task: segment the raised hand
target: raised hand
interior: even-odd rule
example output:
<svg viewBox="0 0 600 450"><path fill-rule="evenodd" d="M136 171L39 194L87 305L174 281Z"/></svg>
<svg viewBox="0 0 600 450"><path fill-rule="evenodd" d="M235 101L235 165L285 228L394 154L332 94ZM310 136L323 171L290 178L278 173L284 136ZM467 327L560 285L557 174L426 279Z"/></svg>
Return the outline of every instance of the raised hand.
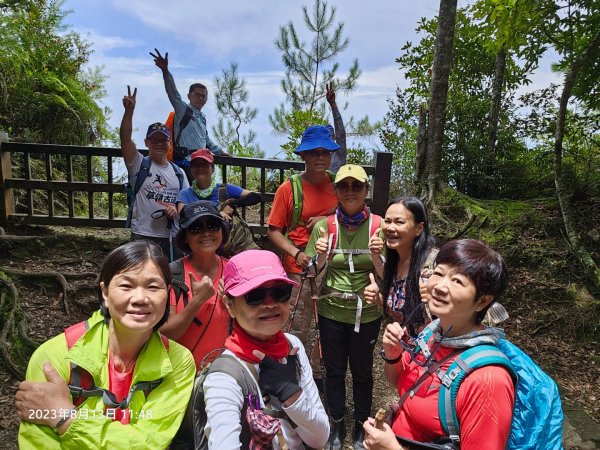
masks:
<svg viewBox="0 0 600 450"><path fill-rule="evenodd" d="M154 58L154 62L156 66L160 68L163 72L168 70L168 52L166 52L164 58L159 51L155 48L154 51L155 49L156 54L149 52L150 55Z"/></svg>
<svg viewBox="0 0 600 450"><path fill-rule="evenodd" d="M297 353L299 349L295 347L288 354L284 363L274 360L258 350L254 350L253 353L260 361L259 365L260 369L259 380L259 384L264 391L278 398L281 403L297 397L295 394L299 394L302 389L299 385L297 371Z"/></svg>
<svg viewBox="0 0 600 450"><path fill-rule="evenodd" d="M364 292L364 297L366 302L370 304L374 303L381 305L382 303L382 299L380 294L380 290L378 285L373 274L374 273L369 273L370 284L365 287Z"/></svg>
<svg viewBox="0 0 600 450"><path fill-rule="evenodd" d="M372 255L373 254L379 255L383 252L384 241L380 236L381 232L381 226L375 230L369 241L368 247Z"/></svg>
<svg viewBox="0 0 600 450"><path fill-rule="evenodd" d="M335 93L334 86L333 82L331 82L326 84L326 98L327 100L330 105L335 104Z"/></svg>
<svg viewBox="0 0 600 450"><path fill-rule="evenodd" d="M125 108L126 112L133 112L135 108L136 104L137 86L134 90L132 95L131 90L131 89L129 85L127 85L127 95L123 97L123 100L122 100L124 108Z"/></svg>
<svg viewBox="0 0 600 450"><path fill-rule="evenodd" d="M190 303L202 305L215 294L214 286L212 281L209 276L205 275L198 281L193 273L189 273L189 277L191 290L191 298Z"/></svg>
<svg viewBox="0 0 600 450"><path fill-rule="evenodd" d="M316 250L319 255L327 254L329 245L329 241L327 231L322 227L320 227L319 230L321 235L317 240L315 244Z"/></svg>

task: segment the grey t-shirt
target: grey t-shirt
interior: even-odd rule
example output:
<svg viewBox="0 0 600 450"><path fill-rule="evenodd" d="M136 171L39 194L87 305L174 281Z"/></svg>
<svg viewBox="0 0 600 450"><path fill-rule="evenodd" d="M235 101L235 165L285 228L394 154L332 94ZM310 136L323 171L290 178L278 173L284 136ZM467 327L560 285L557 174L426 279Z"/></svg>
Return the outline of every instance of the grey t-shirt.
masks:
<svg viewBox="0 0 600 450"><path fill-rule="evenodd" d="M136 197L132 218L132 232L144 236L169 238L169 231L167 227L167 217L153 218L152 213L163 208L160 202L175 204L180 188L179 180L171 164L167 162L164 166L159 165L152 161L150 169L150 176L145 179ZM136 175L140 169L143 158L142 154L138 152L136 157L131 165L127 165L130 184L135 187ZM179 228L178 221L176 219L170 232L174 236ZM183 189L189 188L189 183L184 175Z"/></svg>

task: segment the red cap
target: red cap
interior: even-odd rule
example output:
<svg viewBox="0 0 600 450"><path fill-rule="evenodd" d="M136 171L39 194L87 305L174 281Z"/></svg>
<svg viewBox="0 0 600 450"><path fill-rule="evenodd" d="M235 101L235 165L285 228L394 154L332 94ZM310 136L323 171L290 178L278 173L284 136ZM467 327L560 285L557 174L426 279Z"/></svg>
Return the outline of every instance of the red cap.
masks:
<svg viewBox="0 0 600 450"><path fill-rule="evenodd" d="M214 158L210 150L206 149L199 149L197 150L191 154L190 161L192 161L195 159L199 158L204 160L211 164L215 163L214 162Z"/></svg>

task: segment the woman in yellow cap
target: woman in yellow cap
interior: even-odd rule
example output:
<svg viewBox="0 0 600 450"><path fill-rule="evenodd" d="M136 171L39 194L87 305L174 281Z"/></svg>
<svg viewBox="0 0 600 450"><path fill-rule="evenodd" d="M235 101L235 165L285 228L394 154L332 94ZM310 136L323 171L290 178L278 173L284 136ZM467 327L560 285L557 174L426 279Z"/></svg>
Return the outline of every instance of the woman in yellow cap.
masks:
<svg viewBox="0 0 600 450"><path fill-rule="evenodd" d="M348 164L340 168L335 179L335 188L338 199L338 207L336 212L316 224L306 249L308 255L317 257L317 266L320 271L327 265L327 270L318 307L318 323L321 340L322 352L326 370L325 384L327 405L333 422L327 448L342 449L346 432L344 422L346 411L345 374L349 362L352 377L354 406L354 449L362 449L364 434L362 424L371 413L373 384L373 349L378 336L382 314L381 308L374 304L367 304L362 297L364 289L370 282L376 267L381 270L380 254L370 254L369 242L371 235L381 233L381 217L371 213L365 202L369 186L367 174L361 166Z"/></svg>

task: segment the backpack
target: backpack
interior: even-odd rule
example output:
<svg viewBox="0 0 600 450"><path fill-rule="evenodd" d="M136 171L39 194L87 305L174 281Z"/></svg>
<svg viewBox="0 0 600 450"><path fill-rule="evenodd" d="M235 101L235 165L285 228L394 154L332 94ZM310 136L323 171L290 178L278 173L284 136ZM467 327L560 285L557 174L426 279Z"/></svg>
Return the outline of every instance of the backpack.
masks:
<svg viewBox="0 0 600 450"><path fill-rule="evenodd" d="M133 187L129 181L125 185L126 197L127 195L128 212L125 227L131 229L131 225L133 213L133 209L135 205L137 196L146 178L152 176L150 169L152 162L150 156L146 156L142 160L139 171L135 176L135 184ZM179 189L183 190L184 179L185 175L179 166L170 161L168 162L173 168L178 179L179 183Z"/></svg>
<svg viewBox="0 0 600 450"><path fill-rule="evenodd" d="M256 241L254 234L247 223L234 207L232 217L232 222L228 240L223 246L221 254L228 258L242 252L243 251L253 249L260 249L260 248ZM220 211L225 206L225 202L227 199L227 183L221 183L218 190L219 206Z"/></svg>
<svg viewBox="0 0 600 450"><path fill-rule="evenodd" d="M234 378L242 391L244 402L241 412L241 418L245 418L248 401L248 394L258 395L255 382L236 358L226 354L222 354L198 372L195 379L192 394L182 422L178 431L170 446L170 450L183 450L188 449L201 450L208 449L208 440L203 431L207 422L206 408L203 385L208 375L214 372L222 372ZM242 428L240 438L242 442L249 441L250 437L250 431L245 420L241 420Z"/></svg>
<svg viewBox="0 0 600 450"><path fill-rule="evenodd" d="M168 160L178 163L182 163L182 161L187 155L181 153L182 148L179 145L179 140L182 132L187 126L193 116L193 110L188 106L186 106L186 110L179 124L179 131L175 140L173 135L174 131L174 126L175 112L171 110L166 120L165 125L169 128L171 137L167 156ZM174 151L178 148L178 152Z"/></svg>
<svg viewBox="0 0 600 450"><path fill-rule="evenodd" d="M70 363L70 372L68 384L69 391L72 396L74 406L79 407L87 398L94 397L102 397L106 392L112 397L112 393L106 389L97 387L90 373L83 368L73 363ZM67 348L70 350L89 328L89 322L86 320L69 327L65 329L65 336L67 343ZM151 391L161 383L162 379L139 382L132 386L127 397L121 403L121 408L127 408L133 395L136 391L143 390L146 397L147 398ZM169 346L169 341L165 336L161 335L161 339L168 352Z"/></svg>
<svg viewBox="0 0 600 450"><path fill-rule="evenodd" d="M337 248L339 224L336 213L327 217L327 230L329 238L328 251L328 260L335 254L345 254L349 255L350 272L354 273L354 267L352 259L352 255L366 254L370 254L370 250L368 248L358 249L343 249ZM381 227L382 217L371 213L369 216L369 239L375 234L376 230Z"/></svg>
<svg viewBox="0 0 600 450"><path fill-rule="evenodd" d="M292 187L293 205L292 214L287 228L287 232L294 230L298 225L304 225L301 221L301 217L303 205L303 190L301 178L300 174L293 174L289 179ZM335 179L335 173L328 170L326 172L329 177L333 183Z"/></svg>
<svg viewBox="0 0 600 450"><path fill-rule="evenodd" d="M498 365L506 368L515 382L515 401L510 434L506 449L533 449L562 449L562 434L563 416L560 397L556 383L526 354L518 347L506 339L501 339L497 345L482 344L466 349L459 354L449 367L447 371L440 376L440 387L438 403L438 412L443 429L455 443L459 442L460 430L455 401L461 383L472 370L488 365ZM439 321L434 321L421 332L426 336L431 333Z"/></svg>

